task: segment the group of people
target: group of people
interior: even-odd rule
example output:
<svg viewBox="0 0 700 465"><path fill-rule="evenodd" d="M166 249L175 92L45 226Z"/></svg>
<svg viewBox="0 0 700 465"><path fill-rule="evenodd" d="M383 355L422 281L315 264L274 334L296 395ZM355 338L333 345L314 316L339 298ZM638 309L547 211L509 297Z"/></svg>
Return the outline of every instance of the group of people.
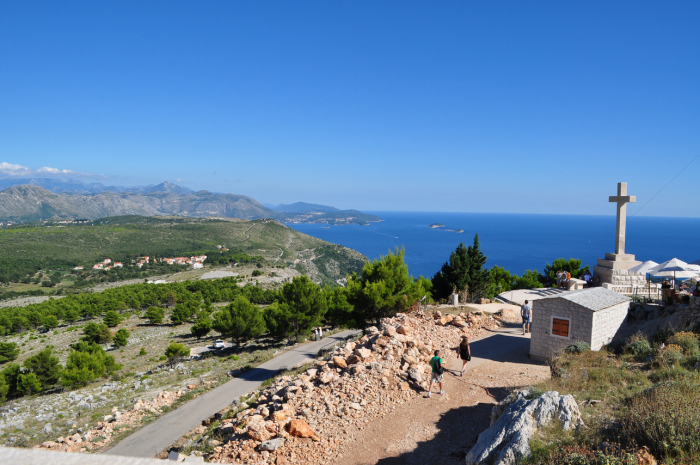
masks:
<svg viewBox="0 0 700 465"><path fill-rule="evenodd" d="M558 288L564 289L568 289L572 276L569 271L558 270L556 273L556 283ZM586 282L585 287L589 287L600 286L600 278L598 277L594 278L592 274L589 270L587 270L579 277Z"/></svg>
<svg viewBox="0 0 700 465"><path fill-rule="evenodd" d="M678 292L688 292L695 296L700 296L700 280L697 280L694 285L690 287L684 282L679 282L678 287ZM668 279L664 279L661 285L662 290L670 289L674 289L674 283L669 281Z"/></svg>
<svg viewBox="0 0 700 465"><path fill-rule="evenodd" d="M558 288L561 288L568 289L571 276L570 272L566 271L558 270L556 273L556 283Z"/></svg>
<svg viewBox="0 0 700 465"><path fill-rule="evenodd" d="M315 327L313 331L314 332L315 340L318 341L322 339L323 337L322 327Z"/></svg>
<svg viewBox="0 0 700 465"><path fill-rule="evenodd" d="M443 396L444 392L443 383L445 369L443 365L445 363L441 357L441 352L439 349L434 351L434 356L430 361L431 371L431 379L428 391L428 397L431 397L433 385L437 383L440 389L439 394ZM462 376L466 370L467 363L471 360L471 352L468 337L463 334L460 344L455 349L459 358L462 360L462 367L460 371L460 376Z"/></svg>
<svg viewBox="0 0 700 465"><path fill-rule="evenodd" d="M434 357L430 359L431 373L431 379L427 396L431 397L434 384L438 384L440 389L439 394L444 394L444 390L443 386L445 369L443 360L441 357L441 352L439 349L434 351ZM463 335L460 343L455 349L457 356L462 360L462 366L460 372L460 378L465 373L468 362L471 361L471 351L469 341L467 336ZM523 335L530 332L530 328L532 313L532 309L527 299L521 309L521 316L523 323Z"/></svg>

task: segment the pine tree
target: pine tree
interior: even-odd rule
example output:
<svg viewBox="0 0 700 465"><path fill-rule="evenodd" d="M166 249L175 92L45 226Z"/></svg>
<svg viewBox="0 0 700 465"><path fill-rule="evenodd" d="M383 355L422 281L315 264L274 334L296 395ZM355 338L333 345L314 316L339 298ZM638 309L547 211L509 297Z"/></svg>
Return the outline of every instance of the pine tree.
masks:
<svg viewBox="0 0 700 465"><path fill-rule="evenodd" d="M473 299L483 296L489 284L489 272L485 267L487 259L484 253L480 250L478 234L475 234L473 245L467 249L467 253L469 265L468 270L468 277L467 282L469 286L469 291Z"/></svg>
<svg viewBox="0 0 700 465"><path fill-rule="evenodd" d="M450 256L449 261L444 264L439 272L432 278L433 296L436 300L445 299L455 291L464 295L468 294L473 298L482 296L489 284L489 271L484 267L487 259L480 249L478 234L474 238L473 246L466 247L462 242Z"/></svg>
<svg viewBox="0 0 700 465"><path fill-rule="evenodd" d="M258 307L243 296L239 296L234 301L221 311L215 314L213 328L225 337L229 337L234 341L238 343L258 337L264 333L266 329L265 322L261 311Z"/></svg>

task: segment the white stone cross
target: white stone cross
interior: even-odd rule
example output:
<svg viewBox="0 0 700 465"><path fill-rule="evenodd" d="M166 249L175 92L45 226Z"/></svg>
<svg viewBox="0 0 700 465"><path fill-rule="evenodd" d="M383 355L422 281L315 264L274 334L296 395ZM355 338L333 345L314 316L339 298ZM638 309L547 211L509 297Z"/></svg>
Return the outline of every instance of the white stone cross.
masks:
<svg viewBox="0 0 700 465"><path fill-rule="evenodd" d="M615 254L625 255L625 241L626 219L626 204L629 202L636 202L636 196L627 196L627 182L619 182L617 188L617 196L610 196L608 201L617 203L617 214L616 239Z"/></svg>

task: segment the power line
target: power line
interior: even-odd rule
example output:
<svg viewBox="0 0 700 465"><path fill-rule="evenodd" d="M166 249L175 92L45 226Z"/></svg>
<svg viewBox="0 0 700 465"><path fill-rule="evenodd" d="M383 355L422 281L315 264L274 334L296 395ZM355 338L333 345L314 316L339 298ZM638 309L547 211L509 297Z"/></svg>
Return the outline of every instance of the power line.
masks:
<svg viewBox="0 0 700 465"><path fill-rule="evenodd" d="M635 212L629 216L634 216L638 213L644 208L678 177L694 163L700 156L700 152L695 157L670 180L658 191L643 205Z"/></svg>

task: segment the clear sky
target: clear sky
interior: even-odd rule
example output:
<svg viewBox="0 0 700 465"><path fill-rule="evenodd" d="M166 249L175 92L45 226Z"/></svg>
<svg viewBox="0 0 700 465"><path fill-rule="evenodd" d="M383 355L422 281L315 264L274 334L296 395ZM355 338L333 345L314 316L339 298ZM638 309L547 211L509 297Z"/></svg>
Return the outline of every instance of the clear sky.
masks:
<svg viewBox="0 0 700 465"><path fill-rule="evenodd" d="M121 1L49 2L0 0L0 176L68 176L88 182L130 186L171 181L192 189L241 194L272 204L302 201L366 210L613 214L616 208L606 200L624 180L638 200L627 212L647 216L700 216L700 5L698 1L533 2L289 1Z"/></svg>

